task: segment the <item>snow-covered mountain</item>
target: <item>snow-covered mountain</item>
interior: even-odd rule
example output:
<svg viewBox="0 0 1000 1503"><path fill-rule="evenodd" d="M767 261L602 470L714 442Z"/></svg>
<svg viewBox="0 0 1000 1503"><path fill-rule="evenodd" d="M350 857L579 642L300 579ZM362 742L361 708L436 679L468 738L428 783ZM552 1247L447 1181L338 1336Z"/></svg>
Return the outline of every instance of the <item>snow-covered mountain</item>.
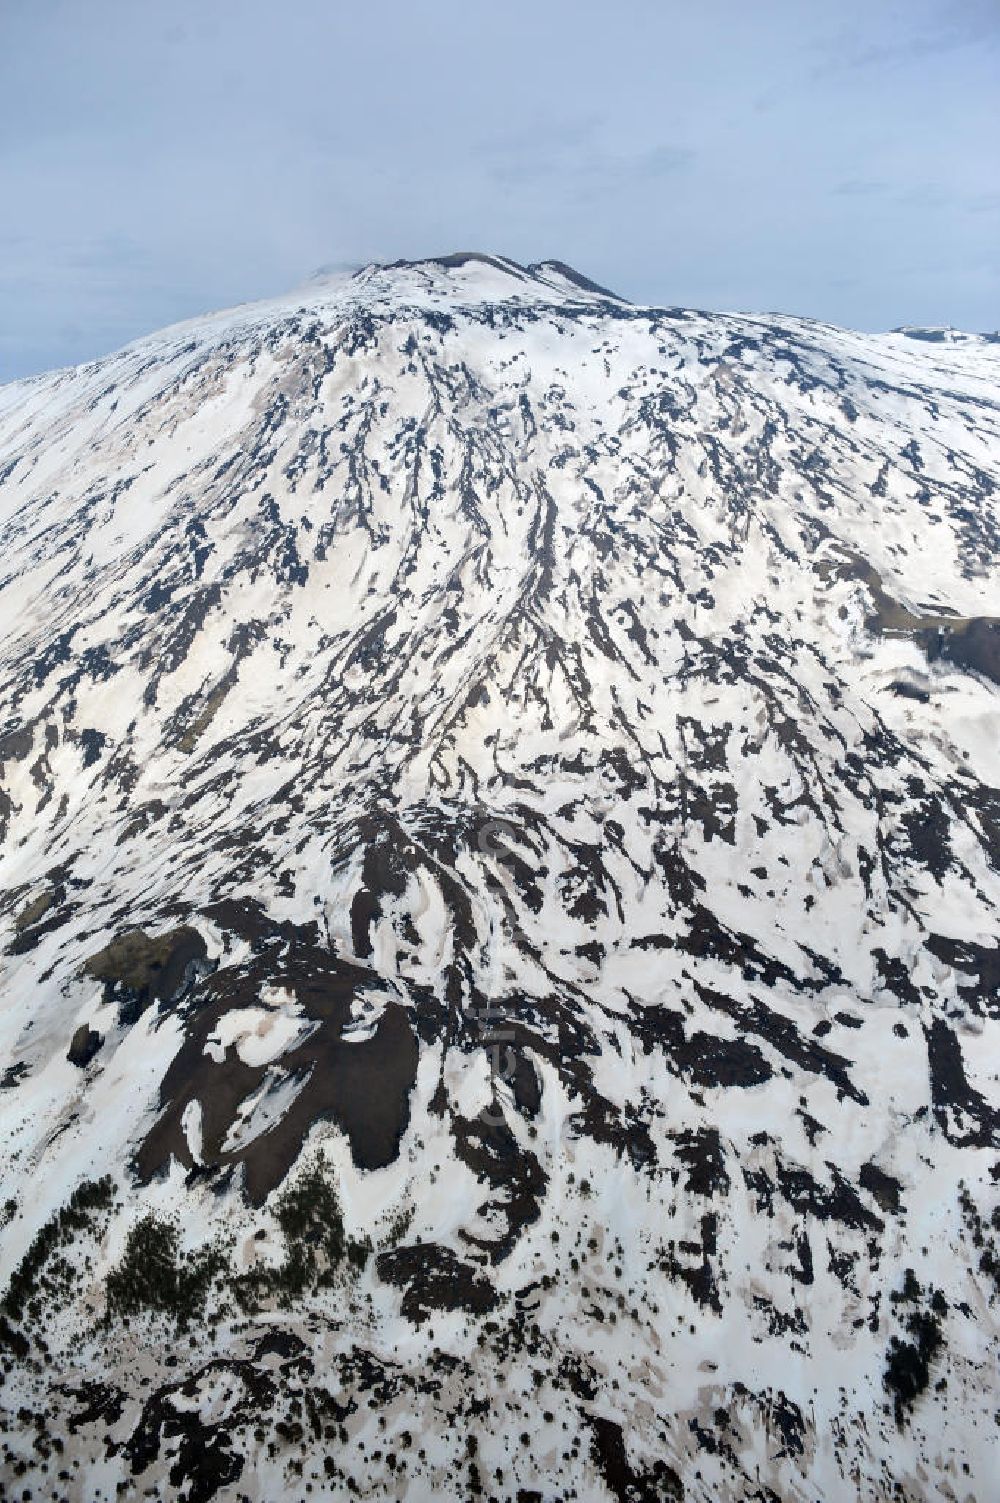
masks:
<svg viewBox="0 0 1000 1503"><path fill-rule="evenodd" d="M174 327L93 364L0 388L0 1498L238 1498L798 1500L985 1500L996 1491L1000 1272L1000 344L982 336L862 335L807 321L632 306L559 264L458 256L317 281L294 296Z"/></svg>

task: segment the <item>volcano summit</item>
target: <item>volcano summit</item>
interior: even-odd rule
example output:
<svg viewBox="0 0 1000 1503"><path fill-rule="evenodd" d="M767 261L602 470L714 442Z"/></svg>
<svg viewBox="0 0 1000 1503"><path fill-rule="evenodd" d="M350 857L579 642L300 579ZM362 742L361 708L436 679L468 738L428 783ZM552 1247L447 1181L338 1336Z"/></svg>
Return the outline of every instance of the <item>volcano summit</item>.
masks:
<svg viewBox="0 0 1000 1503"><path fill-rule="evenodd" d="M92 364L0 388L0 1497L254 1499L355 1497L459 1500L979 1500L995 1489L1000 1238L1000 344L992 337L911 330L869 336L797 319L631 305L562 265L463 254L317 280L293 296L176 326Z"/></svg>

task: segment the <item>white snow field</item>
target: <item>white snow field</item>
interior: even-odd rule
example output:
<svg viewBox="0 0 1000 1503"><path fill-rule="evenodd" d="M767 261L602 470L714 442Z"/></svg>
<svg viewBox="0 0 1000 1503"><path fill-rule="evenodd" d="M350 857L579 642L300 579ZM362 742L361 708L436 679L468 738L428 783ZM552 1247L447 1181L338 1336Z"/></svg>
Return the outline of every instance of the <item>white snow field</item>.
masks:
<svg viewBox="0 0 1000 1503"><path fill-rule="evenodd" d="M980 1503L998 1496L1000 1214L1000 342L941 330L862 335L803 320L633 306L560 266L463 255L318 281L289 297L176 326L89 365L0 388L0 1498L503 1500Z"/></svg>

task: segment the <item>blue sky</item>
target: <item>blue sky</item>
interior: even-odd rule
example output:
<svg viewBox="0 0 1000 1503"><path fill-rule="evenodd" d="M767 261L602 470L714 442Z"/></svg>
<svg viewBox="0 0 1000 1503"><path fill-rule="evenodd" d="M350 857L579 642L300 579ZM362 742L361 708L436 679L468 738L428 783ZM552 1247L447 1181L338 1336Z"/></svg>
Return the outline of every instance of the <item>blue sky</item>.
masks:
<svg viewBox="0 0 1000 1503"><path fill-rule="evenodd" d="M789 311L872 330L912 321L994 330L1000 318L1000 0L839 0L832 6L801 0L504 0L266 0L0 0L0 380L93 357L172 320L294 287L316 268L477 248L528 260L558 257L635 300L713 308Z"/></svg>

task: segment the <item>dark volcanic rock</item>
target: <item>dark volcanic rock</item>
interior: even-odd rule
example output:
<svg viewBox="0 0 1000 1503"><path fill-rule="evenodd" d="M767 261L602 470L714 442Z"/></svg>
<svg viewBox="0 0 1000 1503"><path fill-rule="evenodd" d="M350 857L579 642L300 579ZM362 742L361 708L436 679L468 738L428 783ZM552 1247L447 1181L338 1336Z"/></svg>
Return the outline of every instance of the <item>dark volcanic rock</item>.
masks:
<svg viewBox="0 0 1000 1503"><path fill-rule="evenodd" d="M104 1037L84 1024L77 1029L72 1038L67 1056L70 1062L81 1068L85 1068L101 1049Z"/></svg>
<svg viewBox="0 0 1000 1503"><path fill-rule="evenodd" d="M34 1499L96 1493L248 1503L349 1497L759 1503L993 1497L1000 1327L1000 833L997 566L1000 559L1000 345L973 335L856 334L801 319L629 305L561 264L462 254L322 279L290 297L184 324L89 365L0 388L0 953L0 1494Z"/></svg>

